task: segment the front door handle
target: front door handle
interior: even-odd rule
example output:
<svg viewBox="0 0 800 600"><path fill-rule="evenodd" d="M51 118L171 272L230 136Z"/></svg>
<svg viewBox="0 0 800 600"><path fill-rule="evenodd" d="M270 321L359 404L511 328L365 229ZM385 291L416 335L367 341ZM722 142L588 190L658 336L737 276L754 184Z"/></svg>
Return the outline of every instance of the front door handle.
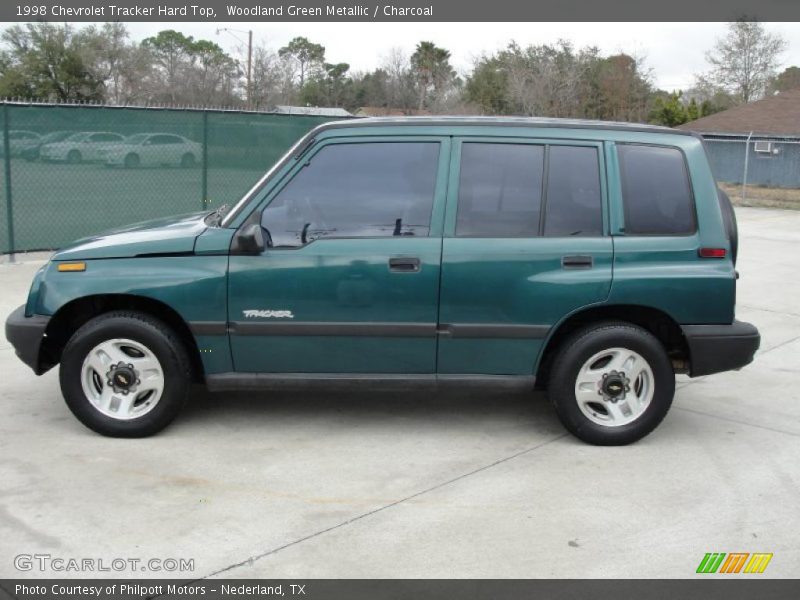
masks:
<svg viewBox="0 0 800 600"><path fill-rule="evenodd" d="M401 257L397 258L389 258L389 270L395 272L417 272L420 270L421 262L419 258L407 257Z"/></svg>
<svg viewBox="0 0 800 600"><path fill-rule="evenodd" d="M593 266L593 260L592 256L586 255L566 255L568 256L563 256L561 260L562 268L567 269L591 269Z"/></svg>

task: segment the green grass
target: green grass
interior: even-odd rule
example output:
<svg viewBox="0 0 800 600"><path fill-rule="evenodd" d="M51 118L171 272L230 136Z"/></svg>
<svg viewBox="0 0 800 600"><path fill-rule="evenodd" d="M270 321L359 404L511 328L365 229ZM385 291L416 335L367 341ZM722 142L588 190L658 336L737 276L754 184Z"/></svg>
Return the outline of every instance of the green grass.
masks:
<svg viewBox="0 0 800 600"><path fill-rule="evenodd" d="M756 186L746 186L744 198L742 198L742 185L719 183L720 187L728 194L733 204L737 206L773 208L800 210L800 188L775 188Z"/></svg>

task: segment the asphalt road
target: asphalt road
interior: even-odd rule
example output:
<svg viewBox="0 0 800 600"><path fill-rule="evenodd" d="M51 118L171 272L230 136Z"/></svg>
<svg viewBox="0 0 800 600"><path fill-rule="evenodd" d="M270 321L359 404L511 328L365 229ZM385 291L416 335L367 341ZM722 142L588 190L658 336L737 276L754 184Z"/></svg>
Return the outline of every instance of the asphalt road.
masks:
<svg viewBox="0 0 800 600"><path fill-rule="evenodd" d="M732 577L795 577L800 560L800 300L797 259L800 248L800 212L739 208L741 240L738 318L756 323L762 333L762 347L753 364L743 370L691 380L682 377L672 411L654 433L632 447L592 448L565 434L544 396L471 393L423 395L371 394L210 395L199 389L175 424L157 437L141 440L108 439L90 432L71 416L60 397L55 371L38 378L19 362L5 340L0 341L0 577L41 576L40 571L18 572L13 563L15 555L41 553L63 558L194 559L194 571L146 574L191 577L628 577L691 577L706 552L766 552L775 554L764 574ZM0 316L23 302L32 275L41 262L24 256L20 265L0 264ZM128 577L145 573L127 570L98 575ZM83 575L50 571L46 575Z"/></svg>

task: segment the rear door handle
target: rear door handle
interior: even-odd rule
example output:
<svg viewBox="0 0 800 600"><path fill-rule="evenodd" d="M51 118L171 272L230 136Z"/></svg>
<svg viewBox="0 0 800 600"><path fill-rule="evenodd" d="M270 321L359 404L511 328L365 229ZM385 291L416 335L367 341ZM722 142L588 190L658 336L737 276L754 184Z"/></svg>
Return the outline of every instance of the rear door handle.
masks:
<svg viewBox="0 0 800 600"><path fill-rule="evenodd" d="M561 260L562 268L567 269L591 269L593 266L593 257L588 255L566 255L568 256L563 256Z"/></svg>
<svg viewBox="0 0 800 600"><path fill-rule="evenodd" d="M389 258L389 270L396 272L416 272L420 271L421 262L419 258L407 257L401 257L397 258Z"/></svg>

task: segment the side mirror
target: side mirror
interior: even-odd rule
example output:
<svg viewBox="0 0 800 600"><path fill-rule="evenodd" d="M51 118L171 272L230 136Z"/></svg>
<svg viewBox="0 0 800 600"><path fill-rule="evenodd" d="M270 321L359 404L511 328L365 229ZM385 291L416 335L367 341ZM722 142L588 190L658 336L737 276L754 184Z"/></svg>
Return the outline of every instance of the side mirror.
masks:
<svg viewBox="0 0 800 600"><path fill-rule="evenodd" d="M238 247L241 253L254 255L262 253L266 246L262 229L259 223L251 223L243 228L237 236Z"/></svg>

